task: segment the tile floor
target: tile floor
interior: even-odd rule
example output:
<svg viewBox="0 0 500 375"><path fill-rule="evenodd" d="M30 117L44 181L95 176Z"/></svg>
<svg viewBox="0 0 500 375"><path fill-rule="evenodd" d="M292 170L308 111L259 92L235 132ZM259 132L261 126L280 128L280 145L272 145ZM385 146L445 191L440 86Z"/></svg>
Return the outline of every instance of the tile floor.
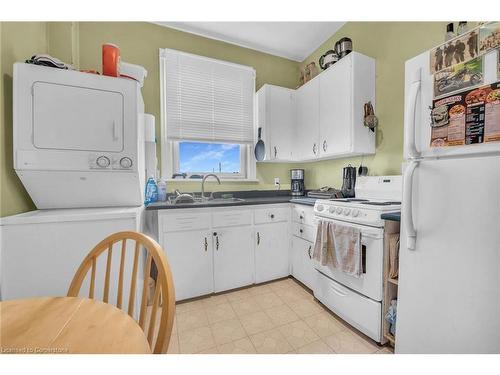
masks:
<svg viewBox="0 0 500 375"><path fill-rule="evenodd" d="M178 304L176 310L176 317L168 352L186 354L215 354L283 354L287 353L304 354L350 353L365 354L376 354L393 353L389 348L379 346L336 317L315 300L310 292L292 278L288 278L273 282Z"/></svg>

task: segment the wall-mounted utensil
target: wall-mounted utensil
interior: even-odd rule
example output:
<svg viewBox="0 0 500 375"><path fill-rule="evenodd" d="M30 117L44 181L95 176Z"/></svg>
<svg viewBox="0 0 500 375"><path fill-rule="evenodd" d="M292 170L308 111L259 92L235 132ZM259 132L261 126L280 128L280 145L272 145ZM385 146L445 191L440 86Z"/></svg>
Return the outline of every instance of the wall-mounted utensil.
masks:
<svg viewBox="0 0 500 375"><path fill-rule="evenodd" d="M258 129L258 140L255 146L254 152L256 160L259 161L263 161L265 158L266 154L264 141L261 138L261 133L262 129L260 126Z"/></svg>
<svg viewBox="0 0 500 375"><path fill-rule="evenodd" d="M364 108L364 126L368 127L370 130L375 131L375 127L379 126L378 125L378 118L375 116L373 107L370 101L369 103L365 103Z"/></svg>

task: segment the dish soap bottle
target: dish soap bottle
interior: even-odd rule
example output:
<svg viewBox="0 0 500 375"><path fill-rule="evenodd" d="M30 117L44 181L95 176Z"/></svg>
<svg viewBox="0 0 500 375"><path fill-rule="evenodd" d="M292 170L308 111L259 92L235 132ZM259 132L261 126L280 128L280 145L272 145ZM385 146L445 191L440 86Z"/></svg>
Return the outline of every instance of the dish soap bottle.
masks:
<svg viewBox="0 0 500 375"><path fill-rule="evenodd" d="M167 190L166 183L164 179L160 178L157 183L158 191L158 201L163 202L167 200Z"/></svg>
<svg viewBox="0 0 500 375"><path fill-rule="evenodd" d="M149 177L146 184L145 195L145 199L144 204L147 205L158 201L158 188L154 178L152 177L153 176Z"/></svg>

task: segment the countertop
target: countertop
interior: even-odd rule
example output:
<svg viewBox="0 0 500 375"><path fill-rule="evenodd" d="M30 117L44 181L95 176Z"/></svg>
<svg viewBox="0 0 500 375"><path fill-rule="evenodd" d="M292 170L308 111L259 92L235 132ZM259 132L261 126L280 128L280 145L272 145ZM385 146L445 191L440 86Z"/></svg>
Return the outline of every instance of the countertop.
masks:
<svg viewBox="0 0 500 375"><path fill-rule="evenodd" d="M394 212L392 213L387 213L381 214L381 219L392 221L398 221L398 223L401 219L401 212Z"/></svg>
<svg viewBox="0 0 500 375"><path fill-rule="evenodd" d="M236 192L231 192L215 193L214 195L217 199L223 194L230 194L234 197L244 199L244 201L236 201L228 203L205 203L189 204L191 203L174 205L166 202L158 202L147 205L146 210L176 209L191 208L222 207L239 206L272 204L289 203L288 202L313 206L316 199L305 197L294 197L290 195L290 191L238 191Z"/></svg>

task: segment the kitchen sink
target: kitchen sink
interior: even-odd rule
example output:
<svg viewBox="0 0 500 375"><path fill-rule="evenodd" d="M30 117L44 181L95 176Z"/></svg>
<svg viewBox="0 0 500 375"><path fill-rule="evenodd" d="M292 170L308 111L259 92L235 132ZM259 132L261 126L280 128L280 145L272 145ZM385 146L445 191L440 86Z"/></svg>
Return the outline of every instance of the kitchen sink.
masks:
<svg viewBox="0 0 500 375"><path fill-rule="evenodd" d="M175 205L177 206L181 205L186 206L209 205L231 204L232 203L244 202L244 199L231 197L229 198L218 198L206 199L202 200L200 197L190 198L186 197L186 198L179 200L176 202L170 202L169 204Z"/></svg>

